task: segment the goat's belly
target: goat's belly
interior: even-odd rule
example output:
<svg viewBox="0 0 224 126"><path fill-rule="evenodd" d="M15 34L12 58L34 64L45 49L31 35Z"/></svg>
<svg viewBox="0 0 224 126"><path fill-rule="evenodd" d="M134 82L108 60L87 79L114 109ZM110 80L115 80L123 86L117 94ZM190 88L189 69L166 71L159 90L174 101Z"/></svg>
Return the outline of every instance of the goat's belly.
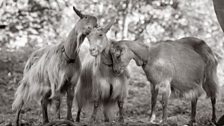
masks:
<svg viewBox="0 0 224 126"><path fill-rule="evenodd" d="M175 80L174 79L171 83L171 87L172 93L179 97L184 97L188 99L192 99L200 96L204 93L204 91L202 87L202 83L200 82L190 81L186 82L182 82Z"/></svg>

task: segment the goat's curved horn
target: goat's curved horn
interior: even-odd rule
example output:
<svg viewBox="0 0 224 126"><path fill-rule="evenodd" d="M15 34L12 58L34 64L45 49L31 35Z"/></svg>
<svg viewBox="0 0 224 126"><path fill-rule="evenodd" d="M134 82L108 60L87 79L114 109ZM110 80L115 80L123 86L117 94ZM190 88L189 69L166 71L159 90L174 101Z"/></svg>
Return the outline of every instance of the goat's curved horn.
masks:
<svg viewBox="0 0 224 126"><path fill-rule="evenodd" d="M81 18L85 17L84 16L81 12L82 11L78 10L74 5L73 8L73 9L77 15Z"/></svg>
<svg viewBox="0 0 224 126"><path fill-rule="evenodd" d="M112 26L113 25L117 22L117 18L113 18L111 22L104 27L103 30L106 34Z"/></svg>

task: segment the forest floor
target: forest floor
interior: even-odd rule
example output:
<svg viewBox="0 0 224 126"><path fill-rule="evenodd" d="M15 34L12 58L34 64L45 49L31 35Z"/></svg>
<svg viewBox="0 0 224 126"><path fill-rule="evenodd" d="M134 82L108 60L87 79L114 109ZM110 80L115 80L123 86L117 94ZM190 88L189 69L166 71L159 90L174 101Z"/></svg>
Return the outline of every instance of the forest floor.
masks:
<svg viewBox="0 0 224 126"><path fill-rule="evenodd" d="M141 71L138 71L131 75L129 87L129 92L128 97L125 103L125 108L124 106L125 112L124 117L126 122L122 124L116 123L118 107L116 106L112 111L111 117L112 121L111 123L103 123L102 109L99 110L96 125L116 125L147 126L152 126L149 124L150 102L150 84L146 80ZM168 108L168 125L173 126L182 126L187 123L190 118L191 109L190 111L190 101L182 99L171 97L169 101ZM11 105L13 101L14 92L17 86L13 85L10 87L4 84L0 84L0 126L8 126L12 125L15 117L15 112L11 110ZM23 108L22 114L21 121L25 126L36 126L41 125L42 116L41 114L41 110L40 106L34 103L31 103ZM207 126L211 125L210 121L211 117L211 112L212 112L210 99L203 98L199 98L197 109L197 114L196 118L197 122L196 126ZM217 101L217 118L224 114L224 89L222 86L221 93ZM80 125L87 124L91 114L92 110L88 106L81 115L81 121ZM157 118L161 119L162 111L162 107L159 101L161 99L159 96L157 104ZM62 118L66 118L66 110L67 108L65 103L65 96L63 102L61 106L61 114ZM50 120L54 120L56 118L53 111L55 109L49 109L49 116ZM73 117L75 120L77 110L74 102L73 109Z"/></svg>

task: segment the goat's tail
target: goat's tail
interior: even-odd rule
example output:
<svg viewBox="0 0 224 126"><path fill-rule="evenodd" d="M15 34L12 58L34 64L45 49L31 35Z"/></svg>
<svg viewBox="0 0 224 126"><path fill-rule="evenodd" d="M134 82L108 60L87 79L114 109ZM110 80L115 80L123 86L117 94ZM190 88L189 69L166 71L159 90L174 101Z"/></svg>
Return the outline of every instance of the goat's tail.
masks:
<svg viewBox="0 0 224 126"><path fill-rule="evenodd" d="M198 39L197 41L199 41L197 47L194 47L195 51L201 56L206 64L205 69L204 80L203 87L206 92L207 96L213 98L215 98L217 96L218 92L219 85L218 85L217 68L218 62L215 55L209 46L202 40Z"/></svg>
<svg viewBox="0 0 224 126"><path fill-rule="evenodd" d="M27 83L22 80L20 83L19 87L17 89L15 94L15 98L12 105L12 110L16 110L20 108L21 108L24 103L24 102L28 100L29 86Z"/></svg>
<svg viewBox="0 0 224 126"><path fill-rule="evenodd" d="M219 88L218 82L217 71L217 63L216 59L215 61L211 61L211 60L207 62L205 72L205 81L203 85L203 87L206 92L208 97L214 98L217 97L219 90L218 92Z"/></svg>

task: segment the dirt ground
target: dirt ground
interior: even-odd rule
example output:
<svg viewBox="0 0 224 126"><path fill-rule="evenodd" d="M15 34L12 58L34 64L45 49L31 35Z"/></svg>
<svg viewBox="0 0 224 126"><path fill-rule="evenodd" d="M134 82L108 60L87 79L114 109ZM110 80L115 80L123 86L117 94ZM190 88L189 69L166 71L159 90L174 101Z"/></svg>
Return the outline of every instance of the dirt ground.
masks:
<svg viewBox="0 0 224 126"><path fill-rule="evenodd" d="M123 124L116 123L117 117L117 113L118 109L117 106L113 109L111 115L112 115L111 119L111 123L103 123L102 110L99 110L96 125L114 125L147 126L152 126L149 124L150 102L150 84L146 80L141 70L135 70L135 72L132 71L129 87L129 94L125 104L125 113L124 117L126 122ZM171 97L169 101L168 110L168 125L173 126L181 126L188 123L188 121L190 118L190 101L182 99L176 98ZM0 85L0 117L0 126L9 126L12 124L15 117L15 113L11 109L11 105L13 101L13 97L15 90L17 86L13 85L10 87L6 85ZM34 103L32 103L26 106L25 106L22 112L22 117L21 122L24 123L24 126L36 126L41 125L42 116L41 114L41 110L40 106ZM210 121L211 117L211 112L212 112L210 100L204 98L200 98L198 102L197 109L197 114L196 118L197 122L196 126L207 126L211 125ZM217 118L224 114L224 96L222 92L224 92L224 88L222 87L217 103ZM92 110L90 108L92 107L87 107L81 115L81 121L80 125L87 124ZM65 98L63 98L63 102L61 106L61 112L62 118L66 118L66 110L67 108L65 103ZM161 119L162 112L162 108L160 102L159 102L161 98L158 98L157 107L157 118ZM54 120L56 118L54 114L53 109L49 109L49 114L50 120ZM73 117L75 120L76 114L76 106L74 102L73 111Z"/></svg>

